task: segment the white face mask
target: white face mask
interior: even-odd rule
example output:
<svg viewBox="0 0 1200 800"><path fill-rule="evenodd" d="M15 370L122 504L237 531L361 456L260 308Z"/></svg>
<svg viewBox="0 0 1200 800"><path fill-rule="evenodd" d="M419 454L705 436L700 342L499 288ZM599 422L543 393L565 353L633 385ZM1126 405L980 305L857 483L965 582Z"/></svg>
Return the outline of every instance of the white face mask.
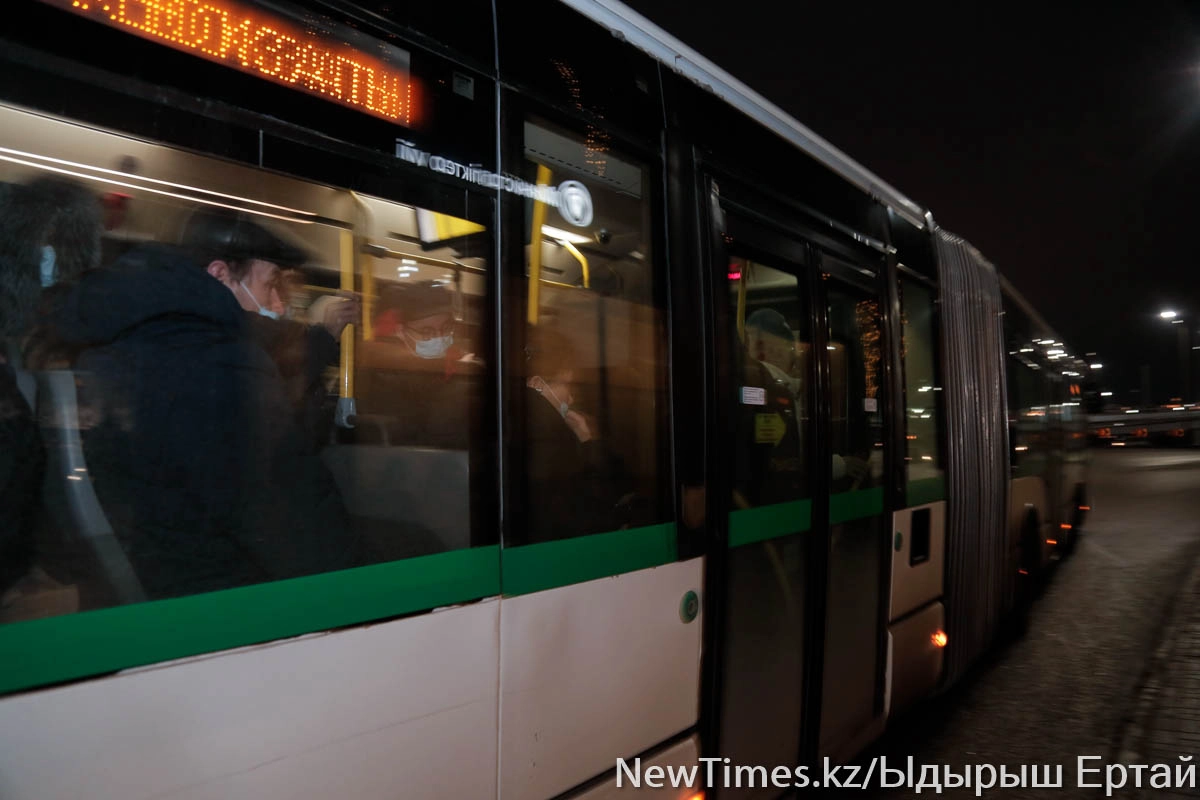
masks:
<svg viewBox="0 0 1200 800"><path fill-rule="evenodd" d="M42 288L49 288L55 284L57 275L56 262L56 255L54 247L46 244L42 249L42 257L40 263L40 280Z"/></svg>
<svg viewBox="0 0 1200 800"><path fill-rule="evenodd" d="M279 313L263 307L242 281L238 281L240 286L255 305L259 314L265 317L275 320L281 318Z"/></svg>
<svg viewBox="0 0 1200 800"><path fill-rule="evenodd" d="M453 334L426 340L416 340L413 346L414 353L419 357L423 359L436 359L444 357L450 347L453 343Z"/></svg>
<svg viewBox="0 0 1200 800"><path fill-rule="evenodd" d="M538 378L538 384L533 388L540 393L548 393L558 404L558 409L561 416L565 419L569 412L569 404L562 400L558 396L543 379Z"/></svg>

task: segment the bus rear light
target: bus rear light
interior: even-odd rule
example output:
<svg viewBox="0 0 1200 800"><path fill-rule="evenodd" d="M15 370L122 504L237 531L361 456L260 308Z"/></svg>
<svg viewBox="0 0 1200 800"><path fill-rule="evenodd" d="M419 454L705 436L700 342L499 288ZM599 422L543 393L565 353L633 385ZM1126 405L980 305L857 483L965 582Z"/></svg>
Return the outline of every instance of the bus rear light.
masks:
<svg viewBox="0 0 1200 800"><path fill-rule="evenodd" d="M703 791L694 794L690 796L687 800L705 800L705 795Z"/></svg>
<svg viewBox="0 0 1200 800"><path fill-rule="evenodd" d="M1052 539L1048 539L1047 538L1046 543L1050 545L1056 545L1058 544L1057 540Z"/></svg>
<svg viewBox="0 0 1200 800"><path fill-rule="evenodd" d="M1079 510L1084 511L1089 511L1091 510L1090 506L1086 505L1081 505L1080 507L1079 505Z"/></svg>
<svg viewBox="0 0 1200 800"><path fill-rule="evenodd" d="M938 630L931 636L931 640L934 645L939 648L943 648L947 645L948 639L947 635L943 630Z"/></svg>
<svg viewBox="0 0 1200 800"><path fill-rule="evenodd" d="M1060 528L1064 530L1069 530L1073 527L1072 526L1071 524L1064 523L1060 524Z"/></svg>
<svg viewBox="0 0 1200 800"><path fill-rule="evenodd" d="M1022 575L1027 575L1029 574L1027 570L1023 569L1019 569L1018 572Z"/></svg>

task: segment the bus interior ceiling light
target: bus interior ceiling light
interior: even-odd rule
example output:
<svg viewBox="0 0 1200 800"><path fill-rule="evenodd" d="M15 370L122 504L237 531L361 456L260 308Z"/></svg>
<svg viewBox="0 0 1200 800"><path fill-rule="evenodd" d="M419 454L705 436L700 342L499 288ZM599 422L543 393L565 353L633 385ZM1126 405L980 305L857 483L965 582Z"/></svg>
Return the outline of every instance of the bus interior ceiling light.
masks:
<svg viewBox="0 0 1200 800"><path fill-rule="evenodd" d="M95 176L58 167L40 164L22 159L0 154L0 160L44 170L104 184L139 190L186 201L204 204L300 224L312 224L315 220L295 218L207 199L145 186L141 186L105 177ZM310 212L296 212L304 215Z"/></svg>
<svg viewBox="0 0 1200 800"><path fill-rule="evenodd" d="M181 184L122 171L109 169L96 166L13 149L0 146L0 152L16 156L44 161L54 164L88 170L106 175L111 175L152 184L196 192L226 199L306 216L317 217L315 212L287 207L236 195L227 194L185 184ZM45 169L47 168L36 164L31 166ZM130 188L141 188L134 186Z"/></svg>
<svg viewBox="0 0 1200 800"><path fill-rule="evenodd" d="M559 240L575 244L585 244L594 240L591 237L569 232L547 225L541 225L541 231L542 235L555 240Z"/></svg>

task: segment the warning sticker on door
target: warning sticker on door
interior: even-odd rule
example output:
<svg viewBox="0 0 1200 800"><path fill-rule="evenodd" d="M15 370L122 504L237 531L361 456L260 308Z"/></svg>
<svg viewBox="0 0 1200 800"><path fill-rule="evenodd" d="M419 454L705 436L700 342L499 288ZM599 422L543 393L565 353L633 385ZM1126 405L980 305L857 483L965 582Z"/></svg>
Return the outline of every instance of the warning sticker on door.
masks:
<svg viewBox="0 0 1200 800"><path fill-rule="evenodd" d="M769 443L776 446L782 440L786 432L786 424L779 414L772 413L768 414L755 414L755 443Z"/></svg>
<svg viewBox="0 0 1200 800"><path fill-rule="evenodd" d="M747 387L745 386L741 388L741 403L747 405L757 405L761 406L766 404L766 389L759 387Z"/></svg>

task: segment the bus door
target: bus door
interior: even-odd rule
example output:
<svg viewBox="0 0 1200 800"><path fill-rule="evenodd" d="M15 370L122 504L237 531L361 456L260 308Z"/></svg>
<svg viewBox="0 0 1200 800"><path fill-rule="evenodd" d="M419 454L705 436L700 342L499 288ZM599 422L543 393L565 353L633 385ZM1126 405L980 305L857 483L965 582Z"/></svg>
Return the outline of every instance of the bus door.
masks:
<svg viewBox="0 0 1200 800"><path fill-rule="evenodd" d="M881 732L885 713L883 692L886 639L883 609L890 542L884 509L884 387L887 379L884 358L881 289L882 259L868 257L848 258L822 250L819 254L820 301L823 311L824 345L819 354L829 378L822 404L828 403L828 439L831 452L822 465L828 478L827 593L824 621L824 655L819 749L822 756L849 757Z"/></svg>
<svg viewBox="0 0 1200 800"><path fill-rule="evenodd" d="M835 754L876 733L883 721L884 633L881 619L887 537L883 505L883 366L877 272L869 261L840 258L796 234L787 233L753 210L722 199L716 223L722 244L715 249L714 278L721 281L712 304L716 335L725 341L718 353L724 423L717 445L728 465L722 477L729 500L723 571L715 730L717 752L735 764L804 764L820 754ZM771 789L722 790L721 797L772 797Z"/></svg>

